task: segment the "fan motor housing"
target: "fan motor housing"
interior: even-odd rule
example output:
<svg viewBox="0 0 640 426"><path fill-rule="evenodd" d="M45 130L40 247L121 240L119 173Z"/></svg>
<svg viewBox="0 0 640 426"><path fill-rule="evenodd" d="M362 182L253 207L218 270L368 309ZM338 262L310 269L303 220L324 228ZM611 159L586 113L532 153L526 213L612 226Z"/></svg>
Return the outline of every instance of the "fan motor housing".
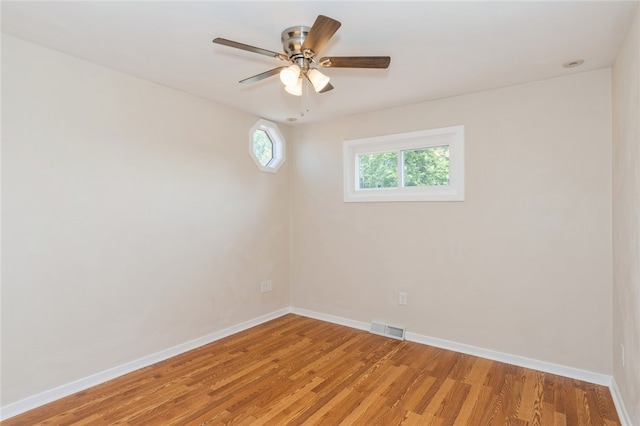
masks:
<svg viewBox="0 0 640 426"><path fill-rule="evenodd" d="M294 26L284 30L281 35L281 40L283 47L283 49L287 56L293 61L304 57L304 56L301 50L303 44L310 30L310 27L304 26Z"/></svg>

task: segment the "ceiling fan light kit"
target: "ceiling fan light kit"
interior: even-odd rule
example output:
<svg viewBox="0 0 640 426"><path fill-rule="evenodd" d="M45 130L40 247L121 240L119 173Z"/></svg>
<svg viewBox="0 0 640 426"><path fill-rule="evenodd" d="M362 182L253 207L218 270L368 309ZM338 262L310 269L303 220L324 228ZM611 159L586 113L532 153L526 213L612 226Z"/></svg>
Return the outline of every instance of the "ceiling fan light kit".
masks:
<svg viewBox="0 0 640 426"><path fill-rule="evenodd" d="M299 66L295 64L293 64L285 68L280 71L280 79L285 86L295 86L298 82L301 70Z"/></svg>
<svg viewBox="0 0 640 426"><path fill-rule="evenodd" d="M296 84L292 85L286 85L285 87L285 91L295 96L301 96L302 94L302 86L303 82L302 81L302 77L298 78Z"/></svg>
<svg viewBox="0 0 640 426"><path fill-rule="evenodd" d="M323 74L317 69L311 69L307 74L308 77L314 88L316 92L320 92L326 87L329 82L329 77Z"/></svg>
<svg viewBox="0 0 640 426"><path fill-rule="evenodd" d="M213 39L214 43L272 57L289 63L291 65L279 67L244 79L239 83L253 83L278 74L288 93L297 96L302 96L303 77L307 79L318 93L324 93L333 89L328 76L319 71L318 67L345 68L387 68L390 63L390 56L360 56L338 57L326 57L316 60L316 55L325 46L341 25L339 21L319 14L312 27L296 26L288 28L282 32L281 38L284 54L221 38Z"/></svg>

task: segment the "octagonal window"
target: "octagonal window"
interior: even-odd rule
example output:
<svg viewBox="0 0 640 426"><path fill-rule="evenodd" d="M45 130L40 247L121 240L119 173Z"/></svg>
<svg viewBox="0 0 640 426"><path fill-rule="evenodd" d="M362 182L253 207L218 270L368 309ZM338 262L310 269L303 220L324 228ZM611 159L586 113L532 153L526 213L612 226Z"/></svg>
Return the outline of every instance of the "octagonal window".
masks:
<svg viewBox="0 0 640 426"><path fill-rule="evenodd" d="M256 122L249 131L249 151L251 156L259 170L269 172L276 172L284 161L284 139L276 124L266 120L261 119Z"/></svg>

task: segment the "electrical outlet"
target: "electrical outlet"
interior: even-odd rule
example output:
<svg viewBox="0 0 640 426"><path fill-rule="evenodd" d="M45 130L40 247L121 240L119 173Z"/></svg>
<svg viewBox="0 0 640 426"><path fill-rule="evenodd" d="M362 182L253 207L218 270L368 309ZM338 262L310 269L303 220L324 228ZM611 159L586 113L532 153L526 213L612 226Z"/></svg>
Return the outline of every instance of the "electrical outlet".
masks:
<svg viewBox="0 0 640 426"><path fill-rule="evenodd" d="M407 305L407 293L405 292L400 292L399 295L399 305Z"/></svg>
<svg viewBox="0 0 640 426"><path fill-rule="evenodd" d="M262 281L260 285L260 289L261 293L272 291L273 287L273 283L272 280L265 280L267 281Z"/></svg>

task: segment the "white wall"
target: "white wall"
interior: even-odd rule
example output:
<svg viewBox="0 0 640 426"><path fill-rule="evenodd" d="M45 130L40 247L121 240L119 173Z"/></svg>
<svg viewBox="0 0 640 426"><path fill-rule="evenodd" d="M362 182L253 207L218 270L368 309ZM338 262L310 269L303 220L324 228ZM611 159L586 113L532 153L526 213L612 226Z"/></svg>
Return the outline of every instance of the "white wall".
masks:
<svg viewBox="0 0 640 426"><path fill-rule="evenodd" d="M247 152L247 131L258 118L5 36L2 41L2 190L3 194L2 347L2 406L289 305L366 322L375 319L406 326L413 332L595 372L612 374L611 123L611 74L604 70L371 113L290 129L279 127L290 142L288 160L278 174L258 173ZM466 201L459 203L342 203L342 144L343 140L457 125L466 125ZM274 292L260 295L258 282L273 278ZM410 305L398 307L397 291L407 291Z"/></svg>
<svg viewBox="0 0 640 426"><path fill-rule="evenodd" d="M603 70L354 116L296 129L291 175L291 304L296 307L364 322L379 320L408 328L411 332L594 372L611 374L612 351L611 272L611 103L610 70ZM342 145L344 140L463 124L466 128L466 200L462 202L384 203L344 203L342 199ZM398 291L408 292L408 307L398 306Z"/></svg>
<svg viewBox="0 0 640 426"><path fill-rule="evenodd" d="M613 371L615 380L630 417L631 424L640 425L640 10L637 10L633 21L613 67L613 286L614 366ZM624 346L625 367L622 366L622 346Z"/></svg>
<svg viewBox="0 0 640 426"><path fill-rule="evenodd" d="M248 153L248 130L258 118L12 38L2 36L2 229L2 406L15 401L288 306L288 201L287 164L276 174L258 172ZM274 279L274 292L259 293L260 280Z"/></svg>

